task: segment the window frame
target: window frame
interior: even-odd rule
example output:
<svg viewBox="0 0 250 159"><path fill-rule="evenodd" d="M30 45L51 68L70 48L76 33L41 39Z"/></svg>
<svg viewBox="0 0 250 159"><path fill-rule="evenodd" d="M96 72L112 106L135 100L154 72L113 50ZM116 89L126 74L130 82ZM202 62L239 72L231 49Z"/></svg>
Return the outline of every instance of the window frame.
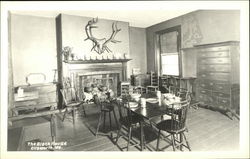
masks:
<svg viewBox="0 0 250 159"><path fill-rule="evenodd" d="M160 75L164 75L162 73L161 52L162 54L161 50L160 37L162 34L173 32L176 31L178 33L177 38L177 48L178 58L179 62L178 60L179 67L178 65L179 69L179 76L182 77L182 65L181 48L181 25L179 25L169 28L156 32L156 55L157 59L156 61L159 69L158 72Z"/></svg>

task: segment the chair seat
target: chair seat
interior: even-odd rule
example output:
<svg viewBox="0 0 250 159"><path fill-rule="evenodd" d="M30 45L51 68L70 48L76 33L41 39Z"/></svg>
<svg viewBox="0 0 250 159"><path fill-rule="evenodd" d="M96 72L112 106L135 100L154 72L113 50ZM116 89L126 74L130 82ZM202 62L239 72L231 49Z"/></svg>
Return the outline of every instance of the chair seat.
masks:
<svg viewBox="0 0 250 159"><path fill-rule="evenodd" d="M71 102L73 103L69 103L65 106L69 107L72 107L81 105L83 102Z"/></svg>
<svg viewBox="0 0 250 159"><path fill-rule="evenodd" d="M131 118L131 122L130 124L129 117L127 116L125 116L119 119L119 122L123 125L127 127L129 127L131 123L133 125L140 123L138 122L142 121L142 118L136 115L132 115Z"/></svg>
<svg viewBox="0 0 250 159"><path fill-rule="evenodd" d="M156 127L161 130L165 131L169 133L177 133L182 132L186 130L186 127L180 128L179 129L177 125L180 123L178 121L169 119L170 120L166 120L159 122L161 123L156 124Z"/></svg>
<svg viewBox="0 0 250 159"><path fill-rule="evenodd" d="M149 85L151 86L147 86L147 88L158 88L158 86L153 86Z"/></svg>

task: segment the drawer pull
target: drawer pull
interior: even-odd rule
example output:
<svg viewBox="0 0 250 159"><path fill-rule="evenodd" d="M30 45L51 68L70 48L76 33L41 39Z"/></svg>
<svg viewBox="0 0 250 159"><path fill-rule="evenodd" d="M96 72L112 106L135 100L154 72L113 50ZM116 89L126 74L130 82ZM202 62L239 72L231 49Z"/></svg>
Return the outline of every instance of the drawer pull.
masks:
<svg viewBox="0 0 250 159"><path fill-rule="evenodd" d="M201 91L201 93L206 93L206 91Z"/></svg>
<svg viewBox="0 0 250 159"><path fill-rule="evenodd" d="M213 83L210 83L210 86L213 86Z"/></svg>
<svg viewBox="0 0 250 159"><path fill-rule="evenodd" d="M206 75L202 74L202 77L206 77Z"/></svg>
<svg viewBox="0 0 250 159"><path fill-rule="evenodd" d="M205 87L205 84L201 84L202 87Z"/></svg>
<svg viewBox="0 0 250 159"><path fill-rule="evenodd" d="M226 100L222 100L223 103L227 103L227 101Z"/></svg>
<svg viewBox="0 0 250 159"><path fill-rule="evenodd" d="M223 87L221 86L217 87L220 89L223 89Z"/></svg>
<svg viewBox="0 0 250 159"><path fill-rule="evenodd" d="M219 96L223 96L224 95L220 93Z"/></svg>

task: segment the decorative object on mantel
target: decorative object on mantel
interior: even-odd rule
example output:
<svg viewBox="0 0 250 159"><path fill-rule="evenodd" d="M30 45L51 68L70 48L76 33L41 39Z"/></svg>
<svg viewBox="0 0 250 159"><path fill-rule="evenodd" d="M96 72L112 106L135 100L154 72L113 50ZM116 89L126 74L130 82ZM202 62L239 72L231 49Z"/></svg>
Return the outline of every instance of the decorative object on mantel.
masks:
<svg viewBox="0 0 250 159"><path fill-rule="evenodd" d="M72 56L72 50L73 48L68 46L64 46L66 47L63 47L62 53L64 56L64 60L67 61L69 60L69 56L73 57Z"/></svg>
<svg viewBox="0 0 250 159"><path fill-rule="evenodd" d="M128 59L129 57L127 53L124 53L124 59Z"/></svg>
<svg viewBox="0 0 250 159"><path fill-rule="evenodd" d="M82 60L76 60L70 61L72 60L64 61L64 62L68 64L83 64L98 63L112 63L121 62L121 63L130 61L131 60L133 59L101 59L101 56L100 59L95 60L97 59Z"/></svg>
<svg viewBox="0 0 250 159"><path fill-rule="evenodd" d="M92 52L93 50L95 51L99 54L101 54L105 52L106 50L109 54L109 52L113 52L108 48L107 44L110 42L115 43L120 42L122 42L114 39L116 35L122 29L118 29L117 26L117 22L114 22L112 25L112 32L111 36L107 39L105 38L99 39L94 37L92 33L92 28L98 28L94 24L98 22L98 17L96 18L91 19L93 20L88 21L87 26L86 24L85 29L87 37L85 40L91 40L93 42L93 46L91 50Z"/></svg>

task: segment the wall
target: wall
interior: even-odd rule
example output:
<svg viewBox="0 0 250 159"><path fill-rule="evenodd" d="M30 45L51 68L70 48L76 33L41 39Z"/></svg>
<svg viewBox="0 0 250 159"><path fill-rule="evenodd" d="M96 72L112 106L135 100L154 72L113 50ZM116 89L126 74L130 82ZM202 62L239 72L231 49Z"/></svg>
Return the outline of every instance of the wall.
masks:
<svg viewBox="0 0 250 159"><path fill-rule="evenodd" d="M10 30L11 48L13 68L13 74L14 86L22 85L26 84L25 78L28 74L33 73L44 73L46 76L46 82L52 82L54 73L53 69L57 68L56 63L56 43L55 22L55 18L47 18L30 16L20 15L11 14L10 23Z"/></svg>
<svg viewBox="0 0 250 159"><path fill-rule="evenodd" d="M192 12L182 16L174 18L164 22L154 25L150 27L146 28L147 46L147 70L157 70L157 66L155 57L155 32L166 29L174 26L181 25L182 39L182 48L186 48L191 47L194 45L200 44L213 43L234 40L240 40L240 12L236 10L197 10L199 11ZM190 73L185 73L188 74Z"/></svg>
<svg viewBox="0 0 250 159"><path fill-rule="evenodd" d="M95 17L87 17L62 14L61 15L61 21L62 31L61 29L62 37L62 47L69 46L73 48L73 53L80 58L84 58L84 56L90 56L95 59L96 57L99 58L105 57L109 56L113 54L123 57L125 53L129 55L130 54L129 45L129 23L127 22L118 21L117 24L118 29L122 30L116 34L115 39L120 41L122 42L114 43L111 42L107 44L107 45L112 52L113 53L109 53L105 52L104 53L100 55L93 50L92 52L91 49L93 45L92 41L88 40L84 41L87 37L85 30L85 26L87 25L88 21ZM110 36L112 32L112 24L116 21L104 19L98 19L98 22L94 25L98 27L99 28L93 28L92 30L93 36L94 36L99 39L106 38L107 40ZM129 64L133 62L128 62L128 66Z"/></svg>
<svg viewBox="0 0 250 159"><path fill-rule="evenodd" d="M93 46L92 41L88 40L84 41L87 37L85 30L85 27L89 20L90 20L94 17L90 17L76 16L63 14L61 15L62 19L62 45L64 46L68 46L73 47L73 52L78 55L80 56L85 55L99 55L94 51L90 51ZM117 33L115 39L120 41L122 42L114 44L115 43L109 42L108 46L112 51L112 52L116 54L121 53L119 54L129 53L129 35L128 28L129 24L128 22L124 22L118 21L117 26L117 27L121 29L121 31ZM103 19L98 19L98 21L95 25L99 28L93 28L92 31L93 35L97 38L101 39L102 38L109 38L112 32L112 23L116 21ZM101 55L106 55L109 53L105 53Z"/></svg>
<svg viewBox="0 0 250 159"><path fill-rule="evenodd" d="M141 73L145 74L147 71L147 63L146 46L146 30L143 28L133 27L129 27L130 51L130 56L133 60L132 59L130 66L129 64L130 70L129 68L129 73L131 73L133 67L134 68L140 68L141 72Z"/></svg>

